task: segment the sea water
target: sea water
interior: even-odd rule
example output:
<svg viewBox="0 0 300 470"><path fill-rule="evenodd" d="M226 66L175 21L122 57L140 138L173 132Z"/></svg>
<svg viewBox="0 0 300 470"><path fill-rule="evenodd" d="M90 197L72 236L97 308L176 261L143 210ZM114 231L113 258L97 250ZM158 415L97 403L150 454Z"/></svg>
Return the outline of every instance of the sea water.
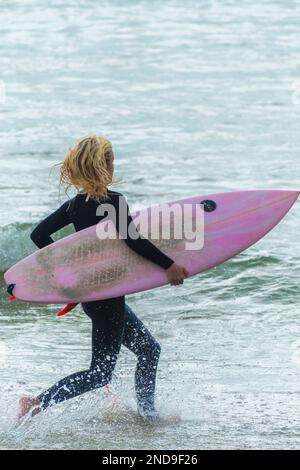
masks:
<svg viewBox="0 0 300 470"><path fill-rule="evenodd" d="M132 208L199 194L246 189L300 189L300 140L299 3L291 0L272 1L198 0L132 1L55 0L47 2L13 0L0 6L1 35L0 90L0 272L36 249L28 237L35 224L67 199L58 188L58 163L75 138L92 133L104 134L113 142L116 160L116 190L125 193ZM112 384L112 396L102 389L57 406L15 428L16 400L23 394L36 395L67 374L89 366L91 324L79 307L65 318L55 318L57 307L7 301L2 280L0 355L0 448L85 449L300 448L300 362L299 281L300 269L299 204L296 204L279 226L249 250L215 269L186 281L180 288L166 287L128 297L127 301L163 345L157 384L157 407L162 417L156 425L142 423L136 416L133 382L135 359L126 349L122 350ZM60 236L71 232L66 228Z"/></svg>

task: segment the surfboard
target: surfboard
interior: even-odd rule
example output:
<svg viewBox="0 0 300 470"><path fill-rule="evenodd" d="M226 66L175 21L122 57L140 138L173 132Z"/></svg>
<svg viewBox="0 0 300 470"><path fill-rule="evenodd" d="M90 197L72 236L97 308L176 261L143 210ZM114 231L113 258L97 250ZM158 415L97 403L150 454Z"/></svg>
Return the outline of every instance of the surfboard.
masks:
<svg viewBox="0 0 300 470"><path fill-rule="evenodd" d="M148 236L155 245L178 263L186 267L190 276L203 272L222 263L243 251L255 243L270 231L286 214L299 196L299 191L275 190L253 190L203 195L179 200L141 210L132 215L138 227L148 224L147 233L141 232L144 236ZM6 285L14 285L13 294L18 300L43 303L77 303L116 297L159 287L169 282L165 270L134 252L122 239L99 239L99 234L110 230L112 221L104 221L96 225L75 233L33 253L10 268L4 275ZM164 225L160 218L155 220L160 236L151 239L153 216L167 206L180 208L171 214L170 221ZM190 207L189 234L178 238L175 225L182 226L182 221L177 224L180 210L184 213L185 207ZM191 248L191 234L201 241ZM169 238L163 236L169 226Z"/></svg>

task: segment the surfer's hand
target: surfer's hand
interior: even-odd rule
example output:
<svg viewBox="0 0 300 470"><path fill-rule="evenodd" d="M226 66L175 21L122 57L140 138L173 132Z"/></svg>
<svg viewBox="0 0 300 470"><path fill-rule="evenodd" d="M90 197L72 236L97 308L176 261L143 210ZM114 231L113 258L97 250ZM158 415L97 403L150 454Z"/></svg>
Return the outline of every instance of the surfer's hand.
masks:
<svg viewBox="0 0 300 470"><path fill-rule="evenodd" d="M188 275L187 271L184 267L179 265L175 263L173 263L166 271L169 282L172 285L178 285L183 284L184 280Z"/></svg>

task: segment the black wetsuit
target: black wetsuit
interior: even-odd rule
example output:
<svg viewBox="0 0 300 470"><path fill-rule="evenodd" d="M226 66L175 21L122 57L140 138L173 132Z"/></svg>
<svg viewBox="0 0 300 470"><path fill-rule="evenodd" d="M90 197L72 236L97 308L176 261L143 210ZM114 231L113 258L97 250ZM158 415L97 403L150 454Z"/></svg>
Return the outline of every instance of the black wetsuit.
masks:
<svg viewBox="0 0 300 470"><path fill-rule="evenodd" d="M154 411L154 399L156 372L160 351L160 346L147 329L125 302L125 296L111 299L82 303L83 310L92 319L92 361L89 369L68 376L58 382L39 396L42 408L46 408L52 404L61 402L97 388L102 387L110 382L122 343L137 356L137 364L135 376L135 384L138 407L141 414ZM54 242L50 235L72 222L77 231L96 224L106 216L97 216L96 211L100 204L90 198L87 202L85 195L79 194L70 201L65 202L61 207L41 222L31 234L31 240L40 248ZM116 215L115 225L127 245L136 252L165 269L169 268L174 261L159 250L148 240L140 236L136 230L134 235L128 230L132 221L126 201L122 195L112 191L108 191L108 199L104 201L114 207ZM119 222L120 209L125 206L125 224L122 224L122 234Z"/></svg>

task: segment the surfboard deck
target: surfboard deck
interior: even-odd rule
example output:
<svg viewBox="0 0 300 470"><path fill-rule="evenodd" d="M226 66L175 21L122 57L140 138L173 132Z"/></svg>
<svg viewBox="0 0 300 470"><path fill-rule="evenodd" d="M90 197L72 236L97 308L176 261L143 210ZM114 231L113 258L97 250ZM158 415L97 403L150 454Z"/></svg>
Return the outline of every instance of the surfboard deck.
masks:
<svg viewBox="0 0 300 470"><path fill-rule="evenodd" d="M116 297L155 288L168 283L166 271L137 254L127 246L123 239L99 240L96 225L75 233L33 253L10 268L4 275L6 285L15 284L13 294L17 299L31 302L63 304L84 302ZM210 201L207 208L211 211L203 210L204 236L204 246L198 249L186 250L187 238L177 239L171 229L171 236L169 240L161 238L152 242L178 263L184 265L191 276L205 271L222 263L248 248L269 232L285 215L298 198L299 191L269 190L255 190L201 195L168 203L182 207L189 204L192 208L191 219L195 225L195 217L199 216L198 206L204 201ZM148 208L133 214L133 219L151 223L153 208ZM110 222L100 222L102 229L109 227Z"/></svg>

